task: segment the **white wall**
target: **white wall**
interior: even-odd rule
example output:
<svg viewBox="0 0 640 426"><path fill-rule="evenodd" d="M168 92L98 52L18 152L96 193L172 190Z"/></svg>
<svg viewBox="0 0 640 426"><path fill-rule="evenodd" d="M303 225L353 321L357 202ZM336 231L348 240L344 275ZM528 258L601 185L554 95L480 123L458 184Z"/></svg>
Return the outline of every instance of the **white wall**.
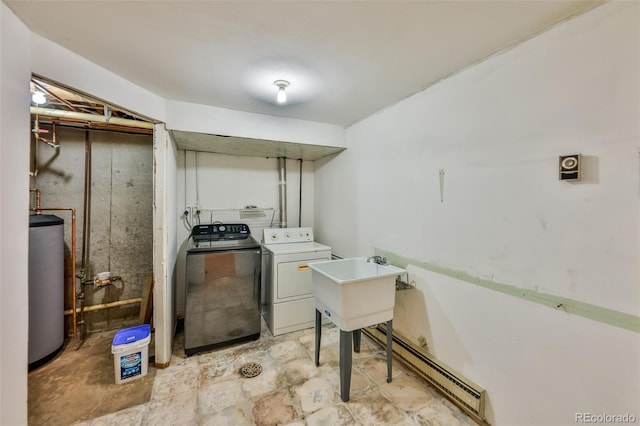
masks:
<svg viewBox="0 0 640 426"><path fill-rule="evenodd" d="M245 157L179 150L177 160L177 207L176 214L178 230L178 242L180 246L177 262L177 307L178 315L184 315L184 266L186 246L189 234L188 227L183 214L187 207L199 207L203 212L201 219L202 223L210 223L212 217L205 210L220 210L241 209L248 205L253 205L266 209L279 209L279 171L277 158ZM302 208L300 216L300 164L298 160L286 160L287 192L287 217L288 227L298 227L301 219L301 226L313 226L313 179L314 163L309 161L302 162ZM246 222L250 227L253 237L260 241L263 229L270 226L271 217L258 218L254 221L238 220L229 212L229 216L216 216L212 220ZM277 211L272 227L280 227ZM191 216L189 222L194 223Z"/></svg>
<svg viewBox="0 0 640 426"><path fill-rule="evenodd" d="M1 92L0 129L0 196L2 203L0 214L0 257L2 264L0 272L0 424L27 424L27 285L29 182L28 178L30 125L29 104L29 83L32 72L157 120L165 120L166 106L163 99L67 50L29 31L2 2L1 9L1 45L0 88ZM174 233L167 235L166 256L161 262L164 271L172 274L176 250ZM173 163L166 164L165 172L168 179L175 177L175 146L171 146L165 158ZM166 202L171 211L175 210L175 183L169 182L165 188ZM159 350L156 342L156 361L163 362L162 355L171 356L171 339L155 339L168 344L168 350ZM167 231L175 230L175 225L167 224Z"/></svg>
<svg viewBox="0 0 640 426"><path fill-rule="evenodd" d="M498 425L573 424L576 412L619 414L631 413L640 419L636 403L640 398L640 339L638 333L640 299L638 198L639 193L640 39L638 2L617 2L604 5L559 26L507 52L464 71L347 129L347 150L334 159L316 164L315 232L341 256L367 256L377 248L417 261L409 268L417 289L397 295L395 328L417 343L422 336L437 357L488 390L488 421ZM589 319L484 288L457 278L462 275L564 298L576 304L586 303L611 310L616 316L634 315L632 331L618 324L607 325L604 318ZM579 184L558 181L558 155L581 152L585 157L585 177ZM425 270L424 265L441 268L442 274ZM440 170L444 171L442 200L440 178Z"/></svg>
<svg viewBox="0 0 640 426"><path fill-rule="evenodd" d="M36 34L31 33L31 72L35 73L57 82L155 120L162 121L166 120L166 100L136 85L74 53ZM168 307L172 306L172 278L169 274L173 272L175 253L170 247L175 246L175 234L168 234L162 246L158 246L158 238L154 238L154 270L155 278L154 300L157 306L164 306L168 308L154 310L154 320L156 336L156 364L163 365L169 363L171 354L171 338L173 330L169 327L171 311ZM168 177L175 176L176 163L165 163L176 159L172 154L176 149L164 135L162 140L154 144L154 160L156 168L155 172L161 171L163 175L159 177L162 187L156 184L154 197L163 197L154 203L154 213L156 229L164 230L169 220L168 212L173 211L174 201L167 197L175 196L175 190L170 189L174 182L167 182ZM164 236L159 230L157 235Z"/></svg>
<svg viewBox="0 0 640 426"><path fill-rule="evenodd" d="M171 361L176 314L175 307L175 275L177 246L175 221L171 219L176 207L176 147L166 131L164 124L160 123L154 126L154 159L155 163L154 184L154 230L153 234L154 246L154 292L153 296L155 333L155 364L159 367L167 367Z"/></svg>
<svg viewBox="0 0 640 426"><path fill-rule="evenodd" d="M31 48L32 72L85 93L91 96L108 102L158 121L166 121L166 103L164 99L145 89L132 83L53 42L35 33L31 33Z"/></svg>
<svg viewBox="0 0 640 426"><path fill-rule="evenodd" d="M30 79L29 40L29 31L2 2L0 8L0 207L0 425L27 425L27 400L28 310L28 257L29 159L29 83Z"/></svg>

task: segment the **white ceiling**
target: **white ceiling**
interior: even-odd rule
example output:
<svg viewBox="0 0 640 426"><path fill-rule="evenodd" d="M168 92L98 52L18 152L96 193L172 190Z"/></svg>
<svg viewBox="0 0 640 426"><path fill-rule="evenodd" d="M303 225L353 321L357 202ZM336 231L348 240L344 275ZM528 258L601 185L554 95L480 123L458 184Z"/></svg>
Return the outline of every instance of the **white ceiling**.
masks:
<svg viewBox="0 0 640 426"><path fill-rule="evenodd" d="M31 30L144 88L168 99L347 126L426 88L441 79L530 37L557 23L600 4L600 0L531 1L517 0L487 1L208 1L59 1L3 0ZM289 102L283 106L276 103L275 79L285 79L291 82L288 92Z"/></svg>

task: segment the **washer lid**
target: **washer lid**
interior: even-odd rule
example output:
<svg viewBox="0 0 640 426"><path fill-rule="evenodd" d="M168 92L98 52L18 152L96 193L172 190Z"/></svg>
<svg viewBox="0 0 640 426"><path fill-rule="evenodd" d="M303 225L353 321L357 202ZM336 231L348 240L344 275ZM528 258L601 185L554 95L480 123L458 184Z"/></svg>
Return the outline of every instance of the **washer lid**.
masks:
<svg viewBox="0 0 640 426"><path fill-rule="evenodd" d="M304 253L324 251L331 251L331 247L315 242L302 242L298 243L272 244L267 245L263 245L264 248L274 254L287 254Z"/></svg>
<svg viewBox="0 0 640 426"><path fill-rule="evenodd" d="M187 253L202 252L225 251L237 250L254 249L260 248L260 245L253 237L249 236L245 238L236 240L211 240L197 241L190 237L189 245Z"/></svg>

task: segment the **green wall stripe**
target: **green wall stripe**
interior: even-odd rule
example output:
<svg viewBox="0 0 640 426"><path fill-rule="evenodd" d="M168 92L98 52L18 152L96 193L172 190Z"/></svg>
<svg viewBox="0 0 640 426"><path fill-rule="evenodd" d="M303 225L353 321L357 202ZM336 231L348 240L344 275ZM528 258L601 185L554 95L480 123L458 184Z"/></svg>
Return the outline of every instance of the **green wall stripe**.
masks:
<svg viewBox="0 0 640 426"><path fill-rule="evenodd" d="M485 279L475 277L463 271L456 270L405 257L379 248L374 248L375 254L386 257L388 262L394 265L405 268L410 264L429 271L434 272L502 293L547 306L554 309L559 309L571 314L578 315L596 321L635 332L640 334L640 317L614 310L546 293L541 293L534 290L520 288L512 285L500 283Z"/></svg>

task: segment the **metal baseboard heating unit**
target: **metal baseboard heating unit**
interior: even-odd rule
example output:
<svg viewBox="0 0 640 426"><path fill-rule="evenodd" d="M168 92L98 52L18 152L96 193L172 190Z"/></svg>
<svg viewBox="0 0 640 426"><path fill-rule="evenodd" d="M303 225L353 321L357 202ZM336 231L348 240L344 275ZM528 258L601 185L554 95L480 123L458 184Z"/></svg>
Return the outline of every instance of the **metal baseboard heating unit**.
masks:
<svg viewBox="0 0 640 426"><path fill-rule="evenodd" d="M394 332L393 336L392 349L398 360L432 385L477 422L481 424L486 424L484 411L485 403L485 390L476 384L460 375L402 336ZM374 327L365 328L361 330L382 346L386 348L386 324L380 324Z"/></svg>

